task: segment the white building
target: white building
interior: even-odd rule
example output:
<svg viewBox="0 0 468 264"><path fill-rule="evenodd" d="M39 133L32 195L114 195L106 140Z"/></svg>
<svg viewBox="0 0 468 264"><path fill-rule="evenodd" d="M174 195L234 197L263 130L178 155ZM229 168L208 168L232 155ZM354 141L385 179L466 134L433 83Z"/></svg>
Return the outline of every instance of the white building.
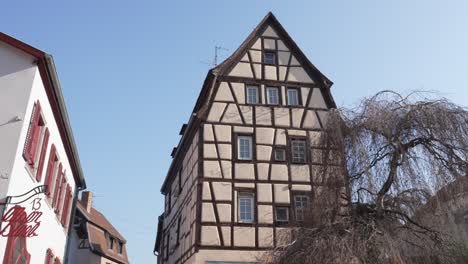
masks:
<svg viewBox="0 0 468 264"><path fill-rule="evenodd" d="M86 187L66 109L52 56L0 32L0 202L4 205L0 207L2 218L0 240L0 258L4 264L17 263L66 263L67 242L70 232L70 221L78 192ZM11 231L26 227L28 231L27 237ZM19 220L15 222L11 214L14 209ZM14 197L24 194L33 189L37 190L20 197ZM36 192L46 189L45 194ZM38 228L34 229L37 223L41 223ZM25 212L18 211L24 207Z"/></svg>

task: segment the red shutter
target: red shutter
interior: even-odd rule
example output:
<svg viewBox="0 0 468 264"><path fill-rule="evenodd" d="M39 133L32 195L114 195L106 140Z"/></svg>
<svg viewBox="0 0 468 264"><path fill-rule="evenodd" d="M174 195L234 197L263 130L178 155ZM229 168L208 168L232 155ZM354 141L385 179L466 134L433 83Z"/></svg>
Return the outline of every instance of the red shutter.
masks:
<svg viewBox="0 0 468 264"><path fill-rule="evenodd" d="M51 248L47 249L46 256L45 264L53 264L52 261L54 256L51 249L49 249Z"/></svg>
<svg viewBox="0 0 468 264"><path fill-rule="evenodd" d="M39 136L39 123L41 108L39 101L34 105L33 112L28 130L26 138L26 141L23 153L23 156L26 160L28 164L33 165L35 157L35 153L37 149L37 144Z"/></svg>
<svg viewBox="0 0 468 264"><path fill-rule="evenodd" d="M49 137L49 131L47 127L45 131L42 147L41 150L40 158L37 171L36 174L36 179L39 183L41 181L44 164L46 151L47 149Z"/></svg>
<svg viewBox="0 0 468 264"><path fill-rule="evenodd" d="M55 212L56 212L59 216L62 210L61 206L63 205L62 201L62 195L64 191L66 183L65 174L65 172L63 172L61 177L61 181L59 193L57 199L57 204Z"/></svg>
<svg viewBox="0 0 468 264"><path fill-rule="evenodd" d="M21 263L25 263L29 264L30 259L30 255L27 249L27 242L26 237L16 236L9 236L7 240L6 247L4 251L3 264ZM11 227L13 231L14 230L19 230L21 225L25 224L24 221L18 221L20 222L13 223ZM20 219L27 219L26 213L22 212L17 218ZM14 207L19 207L18 205Z"/></svg>
<svg viewBox="0 0 468 264"><path fill-rule="evenodd" d="M49 158L46 175L45 184L46 186L47 184L47 197L50 197L52 192L52 178L54 173L56 154L56 149L54 144L52 144L49 156Z"/></svg>
<svg viewBox="0 0 468 264"><path fill-rule="evenodd" d="M55 208L58 200L58 194L61 186L62 168L62 163L60 163L58 169L58 170L55 176L55 182L54 191L52 199L53 200L52 207Z"/></svg>
<svg viewBox="0 0 468 264"><path fill-rule="evenodd" d="M73 201L72 197L71 188L69 184L67 184L66 191L66 195L64 201L64 208L63 210L61 222L64 227L67 227L69 218L71 203Z"/></svg>

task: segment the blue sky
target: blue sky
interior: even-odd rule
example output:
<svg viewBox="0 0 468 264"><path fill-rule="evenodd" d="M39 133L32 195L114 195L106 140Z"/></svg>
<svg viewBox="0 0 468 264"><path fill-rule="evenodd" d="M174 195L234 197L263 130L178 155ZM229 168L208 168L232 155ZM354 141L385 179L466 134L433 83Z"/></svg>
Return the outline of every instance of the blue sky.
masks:
<svg viewBox="0 0 468 264"><path fill-rule="evenodd" d="M467 74L468 64L468 2L463 0L444 1L420 0L402 0L384 1L366 0L265 1L249 0L227 1L131 1L109 0L85 1L9 1L1 4L0 30L54 55L89 190L96 194L94 206L102 211L127 239L131 263L156 263L152 252L156 230L156 219L163 209L163 198L158 191L171 161L170 152L179 140L178 132L182 124L187 121L209 67L201 62L213 60L215 44L230 50L221 52L221 59L232 53L268 11L272 11L312 62L334 82L332 93L338 106L352 106L361 98L386 88L402 92L414 90L433 90L461 105L468 106Z"/></svg>

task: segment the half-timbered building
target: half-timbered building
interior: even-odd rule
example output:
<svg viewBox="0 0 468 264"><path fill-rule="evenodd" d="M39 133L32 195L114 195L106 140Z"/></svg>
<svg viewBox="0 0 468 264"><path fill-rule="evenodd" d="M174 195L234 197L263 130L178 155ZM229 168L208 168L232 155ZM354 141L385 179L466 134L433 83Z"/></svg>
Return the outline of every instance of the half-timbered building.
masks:
<svg viewBox="0 0 468 264"><path fill-rule="evenodd" d="M159 218L155 252L158 256L158 263L256 263L263 252L282 243L282 239L291 227L304 219L316 194L323 191L324 167L329 168L329 174L340 175L340 165L334 157L337 153L325 149L321 144L320 138L327 123L327 112L336 107L330 92L332 82L319 71L308 59L274 16L270 12L233 54L222 63L209 71L188 124L183 126L180 132L181 140L172 153L173 160L161 189L165 199L165 211Z"/></svg>

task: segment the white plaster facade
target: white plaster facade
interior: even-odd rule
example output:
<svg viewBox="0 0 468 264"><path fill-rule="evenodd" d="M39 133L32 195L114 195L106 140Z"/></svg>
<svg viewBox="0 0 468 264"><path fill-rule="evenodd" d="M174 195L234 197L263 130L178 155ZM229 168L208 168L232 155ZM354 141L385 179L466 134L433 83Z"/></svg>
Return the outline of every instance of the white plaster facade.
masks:
<svg viewBox="0 0 468 264"><path fill-rule="evenodd" d="M35 54L41 54L41 52L1 33L0 44L0 201L4 201L9 196L21 195L36 187L44 184L47 164L44 164L41 181L37 181L35 175L29 168L23 155L23 151L35 104L40 101L42 116L50 134L45 154L45 162L49 159L50 147L54 144L64 172L64 178L71 188L69 203L64 208L65 200L61 202L63 214L68 214L68 219L70 219L74 199L78 186L85 187L84 180L76 181L83 175L74 175L76 168L71 166L71 159L74 164L79 164L78 156L69 156L65 146L68 142L64 143L61 133L72 137L73 135L59 127L55 120L68 117L66 112L61 112L59 117L56 109L51 106L50 98L46 92L45 81L37 63L45 63L45 56L42 60L28 53L23 49L30 50ZM37 236L26 238L26 248L30 255L30 263L45 263L47 249L51 249L54 256L63 261L65 257L69 220L62 226L60 215L55 214L50 202L46 201L44 193L40 193L19 205L26 208L27 213L33 212L31 203L34 198L40 198L40 206L39 211L43 213L40 219L40 226L37 230ZM8 238L0 235L0 261L5 259L6 249ZM0 206L0 213L6 213L13 205ZM2 221L2 229L7 223ZM65 199L65 193L59 199ZM14 47L18 44L22 48Z"/></svg>

